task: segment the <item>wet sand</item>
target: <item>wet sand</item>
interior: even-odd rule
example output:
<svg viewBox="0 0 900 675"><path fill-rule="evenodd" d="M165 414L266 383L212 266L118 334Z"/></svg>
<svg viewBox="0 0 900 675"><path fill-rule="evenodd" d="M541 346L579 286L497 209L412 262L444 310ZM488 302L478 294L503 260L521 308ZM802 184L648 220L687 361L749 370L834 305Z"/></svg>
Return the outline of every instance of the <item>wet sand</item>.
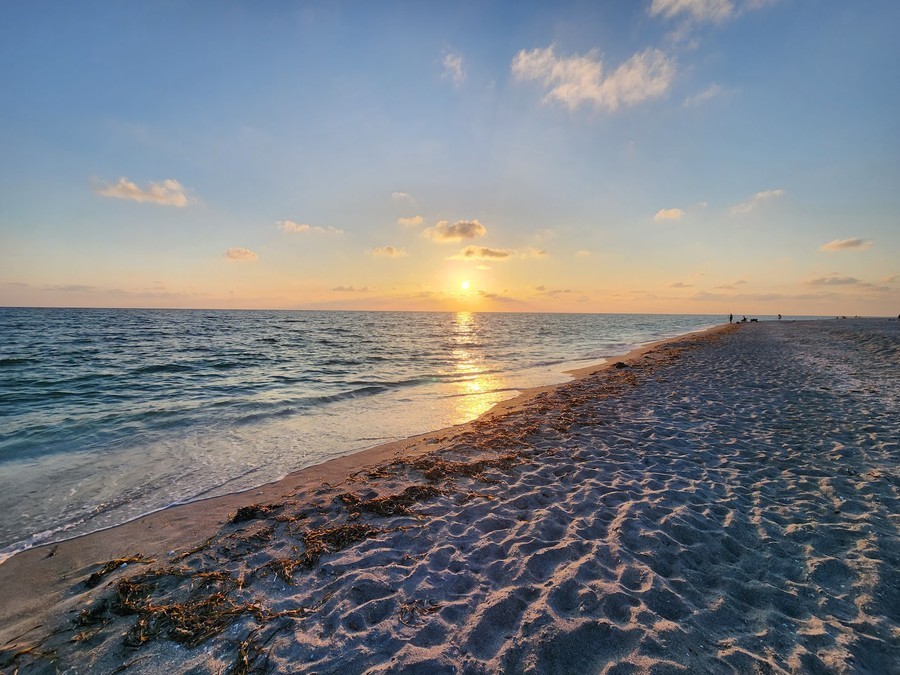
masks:
<svg viewBox="0 0 900 675"><path fill-rule="evenodd" d="M900 672L900 539L897 531L900 446L900 322L884 320L746 324L668 341L622 360L625 366L586 370L570 383L527 393L471 423L341 458L256 490L163 511L111 530L19 554L0 567L0 668L22 672L242 672L391 673L870 672Z"/></svg>

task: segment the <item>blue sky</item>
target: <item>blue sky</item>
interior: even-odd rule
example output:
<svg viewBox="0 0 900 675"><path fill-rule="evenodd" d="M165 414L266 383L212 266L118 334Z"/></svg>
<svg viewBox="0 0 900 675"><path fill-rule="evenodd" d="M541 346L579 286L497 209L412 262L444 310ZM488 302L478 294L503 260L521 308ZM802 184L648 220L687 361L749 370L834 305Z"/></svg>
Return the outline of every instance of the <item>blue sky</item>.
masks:
<svg viewBox="0 0 900 675"><path fill-rule="evenodd" d="M344 3L270 2L4 3L0 15L0 305L36 305L706 312L895 315L900 305L900 51L895 40L900 4L892 2L821 3L810 0L650 0L596 3Z"/></svg>

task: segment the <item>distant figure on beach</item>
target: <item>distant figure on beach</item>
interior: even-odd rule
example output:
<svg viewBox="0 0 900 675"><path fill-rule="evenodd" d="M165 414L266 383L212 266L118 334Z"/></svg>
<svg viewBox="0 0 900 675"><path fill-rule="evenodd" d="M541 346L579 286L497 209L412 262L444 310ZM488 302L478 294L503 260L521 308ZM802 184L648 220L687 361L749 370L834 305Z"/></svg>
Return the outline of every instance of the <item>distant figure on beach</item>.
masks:
<svg viewBox="0 0 900 675"><path fill-rule="evenodd" d="M733 323L733 314L729 314L729 323ZM900 318L899 316L898 318Z"/></svg>
<svg viewBox="0 0 900 675"><path fill-rule="evenodd" d="M741 323L746 323L748 321L746 316L743 316L741 320Z"/></svg>
<svg viewBox="0 0 900 675"><path fill-rule="evenodd" d="M778 320L781 320L782 319L782 315L779 313L777 316Z"/></svg>

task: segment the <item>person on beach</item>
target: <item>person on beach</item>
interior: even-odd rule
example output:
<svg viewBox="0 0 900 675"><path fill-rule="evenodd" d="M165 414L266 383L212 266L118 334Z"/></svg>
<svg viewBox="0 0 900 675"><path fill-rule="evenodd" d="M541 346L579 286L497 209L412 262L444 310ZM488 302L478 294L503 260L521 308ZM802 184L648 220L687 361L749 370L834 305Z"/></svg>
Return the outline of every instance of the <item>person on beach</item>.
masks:
<svg viewBox="0 0 900 675"><path fill-rule="evenodd" d="M729 323L733 323L733 314L729 314Z"/></svg>
<svg viewBox="0 0 900 675"><path fill-rule="evenodd" d="M782 319L782 315L779 313L777 316L778 320L781 320Z"/></svg>

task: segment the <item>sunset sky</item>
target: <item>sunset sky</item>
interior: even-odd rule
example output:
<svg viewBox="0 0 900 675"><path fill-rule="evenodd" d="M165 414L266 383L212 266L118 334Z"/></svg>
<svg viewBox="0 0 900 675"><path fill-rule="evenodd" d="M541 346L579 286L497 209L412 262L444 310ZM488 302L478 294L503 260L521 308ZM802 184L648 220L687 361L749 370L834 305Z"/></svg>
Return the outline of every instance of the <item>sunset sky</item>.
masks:
<svg viewBox="0 0 900 675"><path fill-rule="evenodd" d="M0 16L0 305L135 307L411 309L445 310L897 315L900 302L900 2L793 0L623 0L615 2L4 2Z"/></svg>

